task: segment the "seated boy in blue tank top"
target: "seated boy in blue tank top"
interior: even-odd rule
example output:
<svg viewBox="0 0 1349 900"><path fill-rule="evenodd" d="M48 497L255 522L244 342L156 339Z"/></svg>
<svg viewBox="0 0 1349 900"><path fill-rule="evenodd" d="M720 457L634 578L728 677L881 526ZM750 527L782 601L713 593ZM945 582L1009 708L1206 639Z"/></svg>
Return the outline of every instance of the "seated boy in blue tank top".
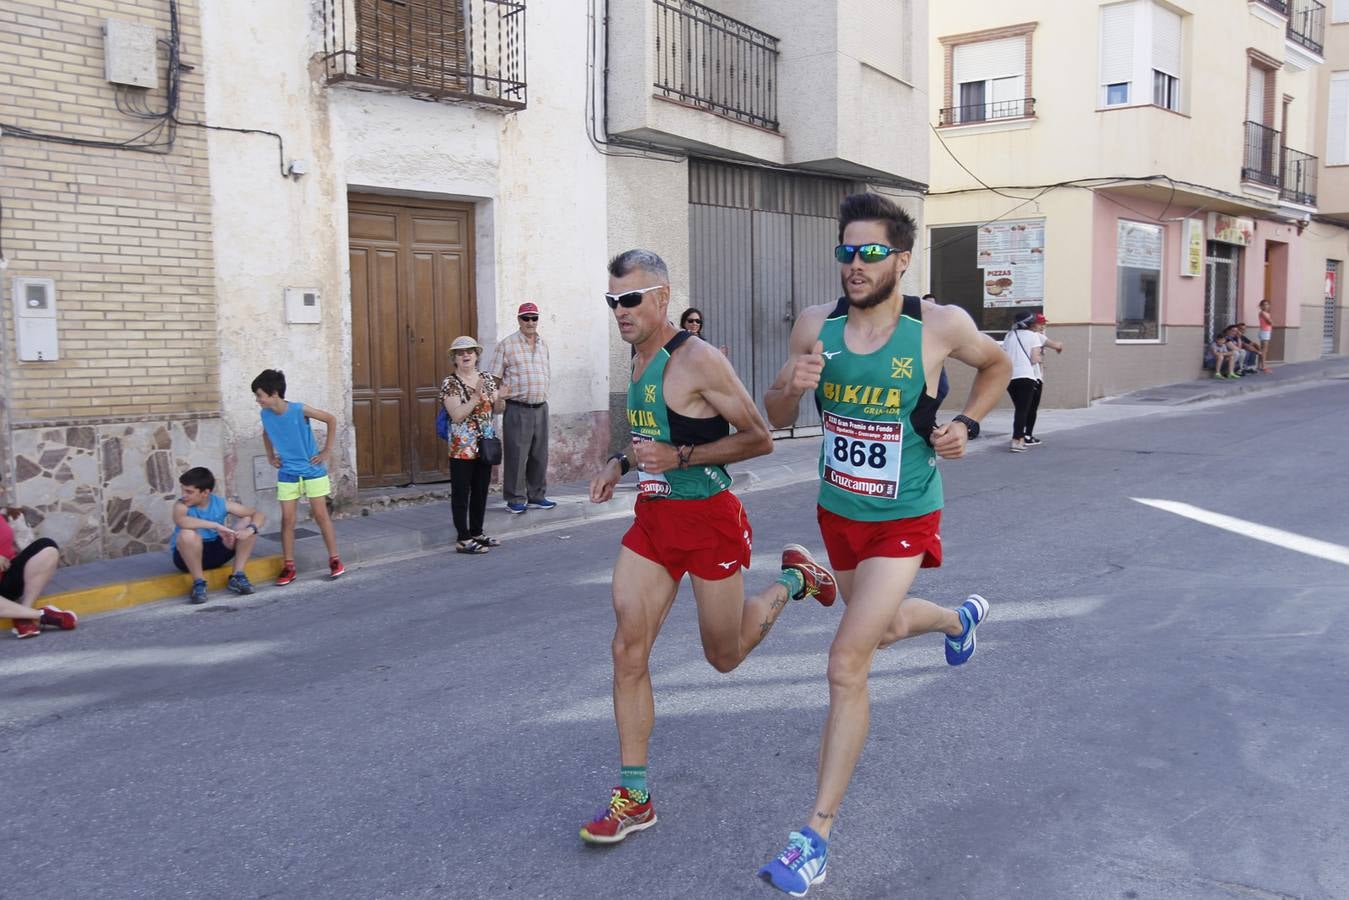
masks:
<svg viewBox="0 0 1349 900"><path fill-rule="evenodd" d="M298 501L301 496L308 497L311 515L323 538L329 557L330 577L335 579L346 572L340 559L326 499L330 492L330 484L325 465L329 459L336 430L336 419L331 413L296 402L287 402L285 375L279 370L266 369L253 380L251 387L259 407L264 433L263 439L269 462L278 469L277 497L282 509L283 568L275 583L285 585L295 581L294 548ZM321 451L317 450L310 419L317 419L326 426L325 445Z"/></svg>
<svg viewBox="0 0 1349 900"><path fill-rule="evenodd" d="M207 601L207 584L203 572L233 562L233 571L227 582L228 590L244 595L253 593L253 588L245 573L245 567L252 553L259 530L266 518L260 511L214 494L215 477L207 467L193 467L180 476L181 496L174 504L172 515L175 526L170 542L170 550L175 567L194 577L188 603L199 604ZM232 515L235 520L232 526L225 524Z"/></svg>

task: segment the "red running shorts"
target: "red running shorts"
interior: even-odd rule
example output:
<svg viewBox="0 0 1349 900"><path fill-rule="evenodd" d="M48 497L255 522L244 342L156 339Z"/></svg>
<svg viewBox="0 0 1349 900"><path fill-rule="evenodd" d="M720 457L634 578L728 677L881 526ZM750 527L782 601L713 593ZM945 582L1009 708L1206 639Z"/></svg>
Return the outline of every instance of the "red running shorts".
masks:
<svg viewBox="0 0 1349 900"><path fill-rule="evenodd" d="M817 506L817 518L831 566L836 571L853 571L862 560L875 557L902 558L923 555L922 568L933 568L941 566L940 509L918 517L875 522L851 520Z"/></svg>
<svg viewBox="0 0 1349 900"><path fill-rule="evenodd" d="M635 553L664 567L676 583L687 572L698 578L711 581L721 580L750 565L753 531L739 499L728 489L704 499L638 499L635 509L635 520L620 543Z"/></svg>

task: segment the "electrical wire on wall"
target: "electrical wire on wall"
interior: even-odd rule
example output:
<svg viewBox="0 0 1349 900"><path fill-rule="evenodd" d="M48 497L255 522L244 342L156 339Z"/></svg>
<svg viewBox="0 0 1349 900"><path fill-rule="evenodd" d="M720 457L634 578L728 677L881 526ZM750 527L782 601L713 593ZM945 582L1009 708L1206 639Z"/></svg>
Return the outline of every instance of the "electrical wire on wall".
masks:
<svg viewBox="0 0 1349 900"><path fill-rule="evenodd" d="M165 101L163 110L150 109L145 92L115 85L115 101L118 111L129 117L151 122L144 130L133 136L122 140L97 139L66 134L43 132L8 123L0 123L0 137L11 137L88 148L121 150L166 155L173 151L177 127L193 127L224 132L270 136L278 142L281 175L289 178L282 136L278 133L261 129L225 127L180 118L182 74L192 68L181 61L181 35L177 0L169 0L169 37L156 42L167 49L167 66Z"/></svg>

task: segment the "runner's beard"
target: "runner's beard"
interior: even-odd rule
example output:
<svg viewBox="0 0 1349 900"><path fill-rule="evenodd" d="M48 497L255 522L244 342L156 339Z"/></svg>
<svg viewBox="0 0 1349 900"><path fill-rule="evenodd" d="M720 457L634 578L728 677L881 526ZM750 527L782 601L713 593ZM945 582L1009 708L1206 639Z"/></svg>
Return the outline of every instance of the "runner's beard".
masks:
<svg viewBox="0 0 1349 900"><path fill-rule="evenodd" d="M848 297L850 306L859 309L868 309L878 305L890 297L896 287L898 276L892 269L888 274L882 277L873 291L858 299L854 299L848 295L848 278L845 274L841 279L844 295Z"/></svg>

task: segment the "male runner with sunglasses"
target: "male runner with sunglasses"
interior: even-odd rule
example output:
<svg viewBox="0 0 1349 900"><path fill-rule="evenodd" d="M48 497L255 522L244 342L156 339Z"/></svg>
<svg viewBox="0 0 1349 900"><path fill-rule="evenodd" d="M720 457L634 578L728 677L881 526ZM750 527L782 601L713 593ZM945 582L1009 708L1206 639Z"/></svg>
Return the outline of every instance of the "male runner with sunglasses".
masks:
<svg viewBox="0 0 1349 900"><path fill-rule="evenodd" d="M953 611L907 595L919 568L941 565L939 526L943 495L936 458L959 459L1008 384L1010 362L998 345L978 331L968 314L956 306L943 306L902 295L898 284L911 259L915 230L914 220L889 200L873 193L847 197L840 207L838 259L844 296L837 302L807 308L796 321L790 340L790 355L764 398L769 420L776 428L793 425L802 395L814 392L823 420L818 521L845 606L829 655L830 705L821 740L816 797L805 827L793 833L783 854L759 870L759 875L796 897L824 879L830 831L869 729L868 677L875 651L907 636L943 632L947 663L960 666L975 652L975 629L987 615L988 602L974 594ZM964 412L936 428L936 385L948 356L978 370Z"/></svg>
<svg viewBox="0 0 1349 900"><path fill-rule="evenodd" d="M615 843L657 821L646 779L649 740L655 717L648 657L685 573L690 574L705 658L720 672L731 672L765 636L788 601L814 595L825 606L834 602L834 578L797 544L783 549L781 574L765 591L747 600L741 570L749 566L752 532L744 510L732 491L725 465L772 452L772 439L763 418L723 353L669 322L670 285L666 264L650 250L629 250L610 261L610 293L605 294L621 335L634 349L627 410L633 445L612 455L589 486L592 503L608 502L618 481L634 464L640 473L634 523L624 537L612 575L612 596L617 623L612 645L614 708L620 747L620 785L612 790L609 804L581 829L581 838L592 843Z"/></svg>

